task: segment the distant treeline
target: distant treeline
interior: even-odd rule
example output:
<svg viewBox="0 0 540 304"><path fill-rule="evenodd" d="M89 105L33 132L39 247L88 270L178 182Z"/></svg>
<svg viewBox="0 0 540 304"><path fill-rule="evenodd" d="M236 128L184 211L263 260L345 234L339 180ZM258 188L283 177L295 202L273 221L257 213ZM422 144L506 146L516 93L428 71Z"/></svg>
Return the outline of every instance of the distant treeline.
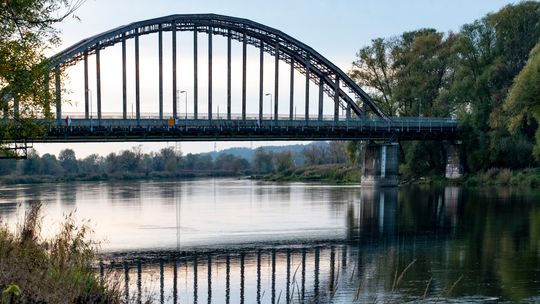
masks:
<svg viewBox="0 0 540 304"><path fill-rule="evenodd" d="M143 153L140 146L117 153L111 153L106 156L95 154L90 155L84 158L77 158L76 153L71 149L62 150L58 156L47 153L40 156L37 151L31 150L26 161L0 160L0 176L4 176L3 181L9 180L9 177L35 177L29 181L39 181L38 177L52 177L60 179L98 179L127 178L158 178L181 177L214 176L225 176L278 173L297 167L327 164L348 163L345 142L331 143L320 143L308 145L300 151L286 151L275 152L262 148L257 148L254 152L254 156L251 162L242 157L227 153L217 153L214 158L208 153L193 154L189 153L185 155L172 147L163 148L159 152Z"/></svg>

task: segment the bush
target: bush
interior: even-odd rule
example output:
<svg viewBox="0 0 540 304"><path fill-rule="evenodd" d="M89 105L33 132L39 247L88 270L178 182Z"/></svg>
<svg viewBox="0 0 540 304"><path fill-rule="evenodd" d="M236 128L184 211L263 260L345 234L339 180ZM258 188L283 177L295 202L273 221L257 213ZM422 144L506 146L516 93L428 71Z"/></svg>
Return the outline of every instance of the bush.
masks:
<svg viewBox="0 0 540 304"><path fill-rule="evenodd" d="M120 293L109 280L101 280L92 268L97 250L97 243L88 240L89 229L86 225L77 226L71 215L66 216L59 233L50 240L41 240L40 231L41 226L40 213L41 203L34 203L26 214L24 222L17 233L12 233L5 226L0 228L0 291L9 292L9 303L120 303Z"/></svg>
<svg viewBox="0 0 540 304"><path fill-rule="evenodd" d="M506 185L510 184L512 177L512 171L509 169L503 169L501 170L500 170L497 176L496 180L498 184L502 184Z"/></svg>

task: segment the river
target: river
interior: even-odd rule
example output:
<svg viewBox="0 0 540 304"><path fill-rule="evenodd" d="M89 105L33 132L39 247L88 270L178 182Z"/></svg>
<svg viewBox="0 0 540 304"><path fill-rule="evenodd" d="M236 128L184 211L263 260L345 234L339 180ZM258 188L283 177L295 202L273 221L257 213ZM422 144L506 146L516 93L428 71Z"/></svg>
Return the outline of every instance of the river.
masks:
<svg viewBox="0 0 540 304"><path fill-rule="evenodd" d="M275 183L238 179L206 179L183 181L85 182L50 184L3 186L0 196L0 220L13 228L20 222L29 206L37 201L43 202L43 235L52 236L66 215L73 213L78 222L87 221L94 232L92 238L100 242L102 272L120 281L126 297L135 300L152 298L155 302L177 303L387 303L412 301L480 303L521 302L540 303L540 190L503 188L476 188L413 186L377 190L351 186L310 183Z"/></svg>

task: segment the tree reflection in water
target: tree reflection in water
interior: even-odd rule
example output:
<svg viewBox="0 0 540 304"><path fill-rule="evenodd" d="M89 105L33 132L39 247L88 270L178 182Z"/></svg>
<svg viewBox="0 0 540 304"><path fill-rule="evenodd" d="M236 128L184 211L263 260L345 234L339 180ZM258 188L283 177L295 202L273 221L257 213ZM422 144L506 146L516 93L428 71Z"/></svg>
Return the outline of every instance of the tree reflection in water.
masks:
<svg viewBox="0 0 540 304"><path fill-rule="evenodd" d="M421 300L436 301L451 299L463 302L500 301L538 301L540 293L540 205L536 202L537 194L519 195L510 191L493 189L482 192L455 187L435 188L410 187L397 189L362 189L355 200L349 200L345 219L347 233L345 239L310 242L291 242L275 244L252 244L233 249L203 250L116 255L113 260L121 260L130 277L137 277L136 281L126 280L131 294L139 294L141 286L159 286L154 296L156 301L177 303L298 303L400 302ZM124 271L117 266L113 271ZM140 271L137 265L142 260Z"/></svg>

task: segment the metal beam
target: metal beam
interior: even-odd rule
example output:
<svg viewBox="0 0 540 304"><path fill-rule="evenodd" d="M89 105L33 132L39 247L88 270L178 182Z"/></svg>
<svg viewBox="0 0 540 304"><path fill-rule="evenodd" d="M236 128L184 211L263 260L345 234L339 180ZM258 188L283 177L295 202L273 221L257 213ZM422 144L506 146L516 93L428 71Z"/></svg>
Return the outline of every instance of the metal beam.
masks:
<svg viewBox="0 0 540 304"><path fill-rule="evenodd" d="M301 268L301 292L300 290L301 296L302 303L305 297L306 269L306 248L304 248L302 249Z"/></svg>
<svg viewBox="0 0 540 304"><path fill-rule="evenodd" d="M85 94L84 92L85 104L85 119L89 119L89 85L88 66L88 54L89 53L85 52L84 57L84 86Z"/></svg>
<svg viewBox="0 0 540 304"><path fill-rule="evenodd" d="M259 92L259 121L262 121L263 117L263 109L264 89L264 43L261 39L260 50L260 63Z"/></svg>
<svg viewBox="0 0 540 304"><path fill-rule="evenodd" d="M122 44L122 85L123 107L123 119L127 119L127 69L126 64L127 66L126 41L125 34L123 35Z"/></svg>
<svg viewBox="0 0 540 304"><path fill-rule="evenodd" d="M272 249L271 256L271 303L275 304L276 302L276 250L274 249Z"/></svg>
<svg viewBox="0 0 540 304"><path fill-rule="evenodd" d="M315 250L314 259L314 292L315 298L318 298L319 294L319 288L320 280L319 282L320 268L320 248L316 246Z"/></svg>
<svg viewBox="0 0 540 304"><path fill-rule="evenodd" d="M256 299L258 304L262 303L261 302L261 252L260 248L257 252L257 294L256 292L257 296Z"/></svg>
<svg viewBox="0 0 540 304"><path fill-rule="evenodd" d="M245 32L251 38L246 43L259 45L258 40L262 38L267 43L275 43L276 39L282 40L281 48L287 48L286 52L295 56L297 61L304 62L309 55L314 73L324 72L338 75L345 89L350 89L368 107L376 114L381 117L386 118L386 116L363 90L339 68L308 46L288 36L277 30L249 20L212 14L185 14L183 15L172 15L135 22L122 27L116 28L84 40L55 55L51 59L54 65L62 64L67 65L82 59L84 51L94 52L97 45L108 46L120 42L124 33L128 33L129 38L133 37L132 33L136 28L140 28L140 34L158 33L159 29L158 24L169 24L174 21L188 30L193 30L193 25L200 24L220 29L219 34L225 35L227 30L239 31L249 28L249 32ZM350 103L352 111L359 115L363 113L362 109L350 98L342 98L346 103ZM233 38L242 41L242 35L234 35Z"/></svg>
<svg viewBox="0 0 540 304"><path fill-rule="evenodd" d="M172 93L173 115L174 120L178 117L177 112L178 114L177 103L178 98L177 93L177 46L176 27L176 23L174 20L172 23L172 30L171 28L172 34Z"/></svg>
<svg viewBox="0 0 540 304"><path fill-rule="evenodd" d="M275 68L274 73L275 71L274 90L274 120L278 121L278 114L279 94L279 43L276 43L275 50Z"/></svg>
<svg viewBox="0 0 540 304"><path fill-rule="evenodd" d="M228 254L226 257L226 283L225 287L226 295L225 300L226 304L230 304L230 257Z"/></svg>
<svg viewBox="0 0 540 304"><path fill-rule="evenodd" d="M140 119L140 78L139 57L139 29L137 29L135 35L135 101L136 105L135 105L137 125L139 123Z"/></svg>
<svg viewBox="0 0 540 304"><path fill-rule="evenodd" d="M337 75L335 76L334 89L334 120L337 121L339 120L339 90L340 83L339 85L339 76Z"/></svg>
<svg viewBox="0 0 540 304"><path fill-rule="evenodd" d="M193 51L194 61L194 94L193 92L194 98L194 118L197 119L198 115L198 45L197 28L198 27L194 26L194 47Z"/></svg>
<svg viewBox="0 0 540 304"><path fill-rule="evenodd" d="M231 52L231 42L232 36L230 28L227 32L227 119L230 120L231 118L231 83L232 79L231 74L231 65L232 67L231 60L232 55Z"/></svg>
<svg viewBox="0 0 540 304"><path fill-rule="evenodd" d="M291 294L290 290L291 284L291 250L289 247L287 250L286 270L286 303L289 304L290 304L291 300Z"/></svg>
<svg viewBox="0 0 540 304"><path fill-rule="evenodd" d="M294 116L293 110L294 112L294 57L291 56L290 71L290 101L289 116L290 120L293 120L294 119L293 114Z"/></svg>
<svg viewBox="0 0 540 304"><path fill-rule="evenodd" d="M212 121L212 67L212 27L209 27L208 30L208 119Z"/></svg>
<svg viewBox="0 0 540 304"><path fill-rule="evenodd" d="M159 119L162 120L163 118L163 35L162 24L159 24L158 43L159 68Z"/></svg>
<svg viewBox="0 0 540 304"><path fill-rule="evenodd" d="M98 121L98 125L100 125L101 121L102 114L101 107L101 83L100 62L100 50L99 47L96 51L96 87L97 85L96 92L97 111Z"/></svg>
<svg viewBox="0 0 540 304"><path fill-rule="evenodd" d="M244 304L245 298L244 293L245 295L245 255L246 254L242 253L240 255L240 304Z"/></svg>
<svg viewBox="0 0 540 304"><path fill-rule="evenodd" d="M208 292L207 299L208 303L212 303L212 260L211 255L208 255L207 266L207 281L208 285L207 294Z"/></svg>
<svg viewBox="0 0 540 304"><path fill-rule="evenodd" d="M242 120L246 120L246 91L247 69L247 39L245 31L243 34L243 38L242 43L243 43L242 50Z"/></svg>
<svg viewBox="0 0 540 304"><path fill-rule="evenodd" d="M305 88L305 119L306 121L309 120L309 96L310 76L310 65L309 61L310 60L306 61L305 72L306 79Z"/></svg>
<svg viewBox="0 0 540 304"><path fill-rule="evenodd" d="M193 283L193 293L194 303L197 303L198 299L198 257L199 256L195 255L193 263L193 278L194 282Z"/></svg>
<svg viewBox="0 0 540 304"><path fill-rule="evenodd" d="M56 118L58 123L60 124L61 122L62 117L61 110L61 76L60 67L56 65L55 70L55 89L56 109Z"/></svg>
<svg viewBox="0 0 540 304"><path fill-rule="evenodd" d="M318 120L323 120L323 102L324 94L323 96L324 90L324 80L322 76L319 79L319 95L318 114Z"/></svg>

